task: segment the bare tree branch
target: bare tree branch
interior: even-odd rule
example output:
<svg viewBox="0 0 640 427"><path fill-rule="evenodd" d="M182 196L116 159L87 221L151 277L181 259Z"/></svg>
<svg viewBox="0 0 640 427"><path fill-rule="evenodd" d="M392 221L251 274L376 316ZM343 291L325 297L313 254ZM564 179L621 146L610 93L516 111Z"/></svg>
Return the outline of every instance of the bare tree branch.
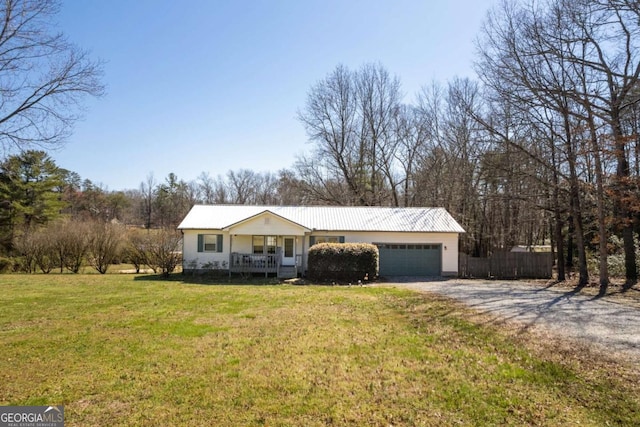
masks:
<svg viewBox="0 0 640 427"><path fill-rule="evenodd" d="M87 96L100 96L105 92L100 80L103 65L90 59L87 53L70 43L62 34L54 32L53 17L59 8L56 0L6 0L0 6L0 145L5 151L22 150L31 146L54 147L62 143L69 134L81 111L81 101Z"/></svg>

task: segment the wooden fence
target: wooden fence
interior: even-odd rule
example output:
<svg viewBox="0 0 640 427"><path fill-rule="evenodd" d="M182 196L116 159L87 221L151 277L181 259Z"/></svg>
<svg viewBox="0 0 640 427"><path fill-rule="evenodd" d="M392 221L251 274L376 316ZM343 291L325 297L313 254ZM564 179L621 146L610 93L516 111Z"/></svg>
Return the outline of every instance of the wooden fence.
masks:
<svg viewBox="0 0 640 427"><path fill-rule="evenodd" d="M475 258L462 253L459 254L459 276L463 278L481 278L504 279L547 279L552 277L553 256L552 253L510 252L502 252L493 254L490 258Z"/></svg>

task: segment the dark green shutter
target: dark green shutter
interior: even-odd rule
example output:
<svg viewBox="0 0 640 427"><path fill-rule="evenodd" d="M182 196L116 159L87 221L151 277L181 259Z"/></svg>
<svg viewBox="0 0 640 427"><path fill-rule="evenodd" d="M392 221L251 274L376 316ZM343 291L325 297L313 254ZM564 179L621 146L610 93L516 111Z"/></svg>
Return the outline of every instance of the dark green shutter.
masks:
<svg viewBox="0 0 640 427"><path fill-rule="evenodd" d="M197 251L199 252L203 252L203 245L204 237L202 234L198 234L197 245Z"/></svg>
<svg viewBox="0 0 640 427"><path fill-rule="evenodd" d="M216 246L217 252L223 252L223 235L219 234L221 235L217 235L217 239Z"/></svg>
<svg viewBox="0 0 640 427"><path fill-rule="evenodd" d="M309 239L309 247L313 246L315 243L315 236L310 236Z"/></svg>
<svg viewBox="0 0 640 427"><path fill-rule="evenodd" d="M343 236L339 236L339 243L345 243L345 237Z"/></svg>

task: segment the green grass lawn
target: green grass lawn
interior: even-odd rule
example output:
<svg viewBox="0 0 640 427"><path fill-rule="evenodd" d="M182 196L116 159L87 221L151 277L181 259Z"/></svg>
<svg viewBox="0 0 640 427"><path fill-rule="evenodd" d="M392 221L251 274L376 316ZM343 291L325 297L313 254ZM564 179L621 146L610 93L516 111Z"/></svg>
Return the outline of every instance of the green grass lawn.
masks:
<svg viewBox="0 0 640 427"><path fill-rule="evenodd" d="M539 349L493 326L479 324L469 312L450 302L390 288L269 285L203 285L131 275L0 275L0 405L65 405L65 421L67 426L198 425L234 426L245 425L293 426L362 425L634 425L640 424L640 400L637 383L625 376L612 373L608 364L588 364Z"/></svg>

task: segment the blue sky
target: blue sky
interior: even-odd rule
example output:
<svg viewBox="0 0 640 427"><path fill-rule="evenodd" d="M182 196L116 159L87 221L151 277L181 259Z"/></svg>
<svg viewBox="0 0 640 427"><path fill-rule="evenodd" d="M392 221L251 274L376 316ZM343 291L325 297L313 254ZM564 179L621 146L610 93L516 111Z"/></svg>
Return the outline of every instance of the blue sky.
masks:
<svg viewBox="0 0 640 427"><path fill-rule="evenodd" d="M58 20L60 29L70 40L104 62L105 97L87 102L85 115L64 147L51 154L58 165L113 190L136 188L151 172L157 181L163 181L170 172L189 182L205 171L214 177L242 167L261 172L290 168L297 155L310 149L303 127L295 116L304 106L308 90L341 63L355 70L367 62L378 62L401 80L406 102L412 102L419 89L435 80L443 84L455 77L473 77L474 41L484 17L495 0L433 0L429 1L289 0L194 0L186 3L172 0L63 0Z"/></svg>

